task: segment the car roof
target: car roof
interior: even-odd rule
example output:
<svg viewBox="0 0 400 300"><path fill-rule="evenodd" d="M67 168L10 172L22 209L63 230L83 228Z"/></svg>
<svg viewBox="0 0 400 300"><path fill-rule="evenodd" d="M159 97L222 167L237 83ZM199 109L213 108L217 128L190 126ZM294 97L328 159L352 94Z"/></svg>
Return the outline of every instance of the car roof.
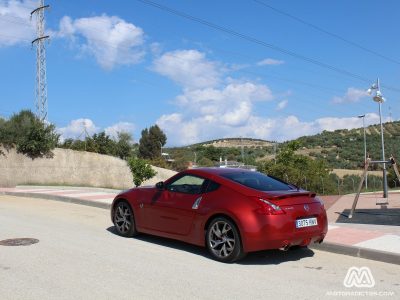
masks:
<svg viewBox="0 0 400 300"><path fill-rule="evenodd" d="M238 168L229 168L209 167L205 167L203 168L196 168L187 170L188 173L200 175L215 175L220 176L229 173L237 172L238 173L253 173L254 171Z"/></svg>

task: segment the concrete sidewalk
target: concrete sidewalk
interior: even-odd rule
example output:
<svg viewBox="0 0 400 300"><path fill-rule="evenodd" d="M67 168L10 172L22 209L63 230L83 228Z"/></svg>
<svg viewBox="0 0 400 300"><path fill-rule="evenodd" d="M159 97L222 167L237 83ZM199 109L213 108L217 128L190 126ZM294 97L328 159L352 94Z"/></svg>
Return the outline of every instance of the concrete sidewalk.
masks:
<svg viewBox="0 0 400 300"><path fill-rule="evenodd" d="M400 193L389 194L389 205L375 205L381 201L379 193L374 194L362 194L359 199L356 212L351 220L347 218L354 199L354 195L336 196L328 196L322 197L326 203L327 212L329 223L329 231L323 243L311 245L312 248L391 263L400 264ZM108 209L114 198L121 190L80 187L46 186L19 186L15 188L0 188L0 194L4 194L20 196L41 198L69 202Z"/></svg>

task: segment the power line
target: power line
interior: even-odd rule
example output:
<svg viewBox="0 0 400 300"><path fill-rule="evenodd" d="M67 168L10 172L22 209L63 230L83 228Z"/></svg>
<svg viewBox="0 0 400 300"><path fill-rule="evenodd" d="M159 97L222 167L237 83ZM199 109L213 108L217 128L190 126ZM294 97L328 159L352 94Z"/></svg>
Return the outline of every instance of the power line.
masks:
<svg viewBox="0 0 400 300"><path fill-rule="evenodd" d="M240 33L232 29L218 25L214 23L208 21L185 13L157 3L147 0L135 0L145 4L184 18L198 23L209 27L216 30L238 37L247 41L285 54L318 66L324 68L328 69L346 76L354 78L369 84L373 81L352 72L339 68L317 60L312 58L307 57L297 53L263 41L251 36ZM388 86L384 86L385 88L393 91L400 92L400 89L394 87Z"/></svg>
<svg viewBox="0 0 400 300"><path fill-rule="evenodd" d="M274 11L279 14L283 15L296 21L325 34L350 45L357 48L374 55L379 57L387 61L400 65L400 62L394 59L370 49L350 40L343 37L339 35L326 30L318 26L298 17L276 8L260 0L253 0L253 1L266 7Z"/></svg>
<svg viewBox="0 0 400 300"><path fill-rule="evenodd" d="M337 89L329 87L318 85L314 83L307 82L279 76L275 76L270 74L262 74L249 71L241 70L235 70L238 72L246 73L264 77L270 78L293 83L325 90L329 90L338 92L342 92ZM130 49L132 47L128 46L120 45L116 46L116 45L107 41L101 39L97 39L91 38L92 40L100 42L104 44L106 44L115 49L122 48ZM235 55L241 56L254 59L256 58L252 57L242 54L224 50L216 49L222 52L231 53ZM178 59L180 59L180 57L173 55L170 52L168 55L172 56ZM97 30L94 28L90 28L90 26L88 26L91 31ZM26 25L28 24L22 23L20 23Z"/></svg>
<svg viewBox="0 0 400 300"><path fill-rule="evenodd" d="M234 72L238 72L240 73L253 75L261 77L268 79L273 79L285 82L301 85L308 87L311 87L315 89L328 91L332 91L340 93L342 92L341 90L331 87L319 85L314 83L298 80L291 78L283 77L278 74L278 76L269 74L256 72L245 70L234 70ZM91 38L92 40L97 41L104 44L116 49L123 48L129 49L132 47L120 45L118 47L114 44L104 40L100 39L95 39ZM250 56L230 51L221 50L220 48L215 50L219 51L245 57L247 58L256 59ZM168 55L184 62L185 60L178 56L168 52ZM96 30L93 28L89 28L90 30ZM156 84L151 84L154 86ZM277 74L276 72L273 73Z"/></svg>

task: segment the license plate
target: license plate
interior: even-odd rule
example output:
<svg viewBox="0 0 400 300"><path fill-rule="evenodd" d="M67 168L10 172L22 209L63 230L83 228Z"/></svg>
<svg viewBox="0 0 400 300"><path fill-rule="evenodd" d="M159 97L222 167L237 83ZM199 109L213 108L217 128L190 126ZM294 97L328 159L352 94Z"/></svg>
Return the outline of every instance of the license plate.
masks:
<svg viewBox="0 0 400 300"><path fill-rule="evenodd" d="M300 228L314 226L318 225L317 222L317 218L308 218L306 219L302 219L296 220L296 228Z"/></svg>

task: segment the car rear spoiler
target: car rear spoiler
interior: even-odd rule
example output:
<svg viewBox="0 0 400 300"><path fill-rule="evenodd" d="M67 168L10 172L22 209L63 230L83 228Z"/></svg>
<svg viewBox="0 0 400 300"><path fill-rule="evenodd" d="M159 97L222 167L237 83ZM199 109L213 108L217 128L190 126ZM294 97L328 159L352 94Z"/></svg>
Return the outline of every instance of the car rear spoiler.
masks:
<svg viewBox="0 0 400 300"><path fill-rule="evenodd" d="M294 193L290 193L282 195L276 196L272 196L268 197L269 199L274 200L286 199L287 198L300 197L305 196L311 198L315 198L316 196L316 194L315 193L307 192L298 192Z"/></svg>

